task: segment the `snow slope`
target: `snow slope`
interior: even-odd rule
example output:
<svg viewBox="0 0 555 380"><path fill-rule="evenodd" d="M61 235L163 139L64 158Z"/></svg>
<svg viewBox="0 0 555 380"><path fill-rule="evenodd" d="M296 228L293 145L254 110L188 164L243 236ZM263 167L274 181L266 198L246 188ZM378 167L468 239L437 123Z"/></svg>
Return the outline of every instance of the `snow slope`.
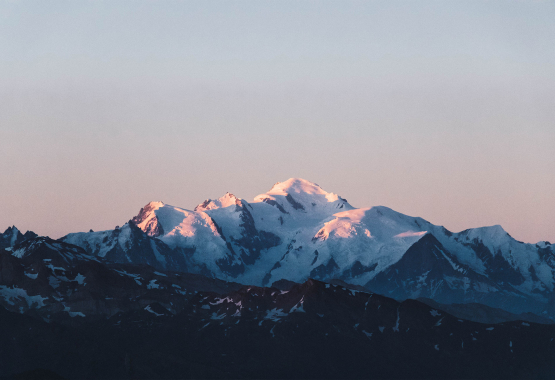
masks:
<svg viewBox="0 0 555 380"><path fill-rule="evenodd" d="M132 223L126 223L120 228L104 231L83 233L75 233L69 234L61 239L64 242L84 248L88 253L98 257L104 258L109 261L119 263L146 264L154 267L158 269L167 269L183 271L187 271L186 255L181 251L173 249L158 239L151 237L146 234Z"/></svg>

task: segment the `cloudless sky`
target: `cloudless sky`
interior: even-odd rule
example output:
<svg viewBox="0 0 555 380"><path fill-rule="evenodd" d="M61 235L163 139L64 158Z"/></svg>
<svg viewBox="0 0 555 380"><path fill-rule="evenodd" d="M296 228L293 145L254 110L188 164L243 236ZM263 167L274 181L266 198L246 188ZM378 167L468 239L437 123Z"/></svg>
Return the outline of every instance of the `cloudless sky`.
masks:
<svg viewBox="0 0 555 380"><path fill-rule="evenodd" d="M78 231L110 229L131 219L147 201L157 200L191 209L207 198L216 198L228 191L248 200L290 177L302 177L344 197L355 207L383 205L456 231L479 226L501 224L514 238L528 242L555 239L555 1L274 1L1 1L0 9L0 230L15 224L18 228L56 237Z"/></svg>

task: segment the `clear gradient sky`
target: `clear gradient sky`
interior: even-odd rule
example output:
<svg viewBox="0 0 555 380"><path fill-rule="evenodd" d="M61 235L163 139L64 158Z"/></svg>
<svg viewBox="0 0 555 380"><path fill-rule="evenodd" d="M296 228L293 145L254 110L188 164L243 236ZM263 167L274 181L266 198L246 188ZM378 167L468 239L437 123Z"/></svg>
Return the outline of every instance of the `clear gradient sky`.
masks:
<svg viewBox="0 0 555 380"><path fill-rule="evenodd" d="M70 232L109 229L126 222L147 202L156 200L191 209L207 198L219 197L228 191L247 200L290 177L302 177L344 197L355 207L383 205L456 231L479 226L501 224L513 237L526 242L555 239L555 1L205 1L0 1L0 230L12 225L56 238Z"/></svg>

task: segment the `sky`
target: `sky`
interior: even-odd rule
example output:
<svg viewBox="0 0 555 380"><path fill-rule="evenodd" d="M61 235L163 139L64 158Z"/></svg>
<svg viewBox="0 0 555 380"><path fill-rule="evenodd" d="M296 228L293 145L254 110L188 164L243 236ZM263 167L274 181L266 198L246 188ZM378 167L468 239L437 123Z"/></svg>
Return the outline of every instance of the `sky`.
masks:
<svg viewBox="0 0 555 380"><path fill-rule="evenodd" d="M217 198L229 191L248 201L270 189L274 183L298 176L317 183L325 190L343 196L355 207L387 206L408 215L418 216L455 232L474 227L499 224L517 240L534 243L544 239L555 243L555 2L549 1L110 1L0 1L0 230L12 225L56 238L71 232L111 229L128 221L150 200L191 209L207 198Z"/></svg>

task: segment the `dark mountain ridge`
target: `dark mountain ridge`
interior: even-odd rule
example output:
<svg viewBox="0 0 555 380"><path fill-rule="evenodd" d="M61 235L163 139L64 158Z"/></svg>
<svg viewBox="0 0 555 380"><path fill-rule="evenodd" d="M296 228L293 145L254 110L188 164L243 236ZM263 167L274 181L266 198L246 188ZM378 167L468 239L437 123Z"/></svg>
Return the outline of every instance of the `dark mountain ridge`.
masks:
<svg viewBox="0 0 555 380"><path fill-rule="evenodd" d="M548 378L555 369L555 325L543 325L519 321L494 324L483 324L464 320L415 300L397 301L356 287L351 288L310 279L300 284L282 282L275 284L283 289L241 285L198 275L156 269L146 265L113 263L89 254L80 247L43 237L26 240L0 253L0 377L40 368L68 378L366 378Z"/></svg>

